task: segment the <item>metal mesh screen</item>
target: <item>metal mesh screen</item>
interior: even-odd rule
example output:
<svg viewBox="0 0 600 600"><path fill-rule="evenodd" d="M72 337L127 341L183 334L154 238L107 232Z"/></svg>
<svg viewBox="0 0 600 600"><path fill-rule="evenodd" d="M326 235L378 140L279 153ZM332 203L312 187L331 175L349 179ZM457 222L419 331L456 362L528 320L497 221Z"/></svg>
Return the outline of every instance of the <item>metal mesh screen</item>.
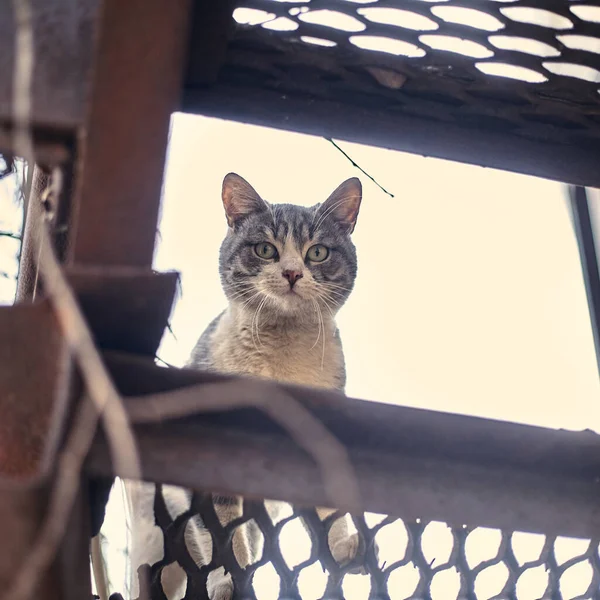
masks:
<svg viewBox="0 0 600 600"><path fill-rule="evenodd" d="M351 518L365 550L361 560L342 566L336 563L326 542L330 527L341 515L336 513L321 521L315 510L286 505L277 519L271 519L264 503L245 501L243 517L224 525L220 523L210 494L194 494L190 510L173 519L169 514L159 485L155 499L156 523L164 534L164 559L152 566L145 565L140 570L141 597L162 600L161 573L166 566L176 561L188 575L186 598L207 598L206 586L209 572L222 566L232 574L236 598L267 598L296 599L321 598L418 599L535 598L548 599L600 597L600 567L598 541L571 539L422 521L406 522L396 518L370 514ZM264 544L259 559L244 569L238 564L232 545L234 529L249 521L259 527ZM214 545L210 564L198 566L188 551L184 538L187 521L198 516L210 532Z"/></svg>
<svg viewBox="0 0 600 600"><path fill-rule="evenodd" d="M600 128L598 109L600 105L600 3L559 0L544 2L537 0L241 0L234 16L238 25L221 80L239 84L247 84L284 93L297 94L391 112L496 131L509 132L526 137L576 143L597 135Z"/></svg>

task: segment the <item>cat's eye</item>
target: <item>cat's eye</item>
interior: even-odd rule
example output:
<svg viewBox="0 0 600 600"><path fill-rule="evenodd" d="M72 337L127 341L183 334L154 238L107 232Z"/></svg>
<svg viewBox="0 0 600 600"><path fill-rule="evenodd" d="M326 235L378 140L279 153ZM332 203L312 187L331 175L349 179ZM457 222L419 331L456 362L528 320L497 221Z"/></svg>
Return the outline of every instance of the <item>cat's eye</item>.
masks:
<svg viewBox="0 0 600 600"><path fill-rule="evenodd" d="M322 262L328 257L329 253L329 249L325 246L320 244L317 244L311 247L310 247L307 253L307 258L313 262Z"/></svg>
<svg viewBox="0 0 600 600"><path fill-rule="evenodd" d="M277 254L277 251L274 245L267 242L262 242L255 245L254 248L256 254L261 258L267 260L274 258Z"/></svg>

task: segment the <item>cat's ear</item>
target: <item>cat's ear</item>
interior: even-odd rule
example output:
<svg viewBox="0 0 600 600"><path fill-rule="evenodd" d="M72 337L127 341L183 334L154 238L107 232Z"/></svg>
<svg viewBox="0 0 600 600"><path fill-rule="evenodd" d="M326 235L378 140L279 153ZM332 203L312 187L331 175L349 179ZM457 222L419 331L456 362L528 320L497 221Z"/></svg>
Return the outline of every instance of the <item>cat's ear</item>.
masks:
<svg viewBox="0 0 600 600"><path fill-rule="evenodd" d="M228 225L233 228L237 222L252 213L257 212L266 211L268 206L251 185L242 177L234 173L229 173L224 177L222 188L222 199L226 214Z"/></svg>
<svg viewBox="0 0 600 600"><path fill-rule="evenodd" d="M352 233L355 227L359 211L362 198L362 185L358 178L354 177L347 180L340 185L318 209L318 216L335 220L348 234Z"/></svg>

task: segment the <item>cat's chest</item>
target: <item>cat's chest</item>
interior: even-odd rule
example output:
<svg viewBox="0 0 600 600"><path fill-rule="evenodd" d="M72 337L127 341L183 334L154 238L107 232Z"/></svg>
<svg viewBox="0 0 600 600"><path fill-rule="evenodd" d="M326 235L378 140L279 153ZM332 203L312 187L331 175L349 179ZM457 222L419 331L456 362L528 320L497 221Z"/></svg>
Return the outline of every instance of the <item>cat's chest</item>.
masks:
<svg viewBox="0 0 600 600"><path fill-rule="evenodd" d="M332 332L320 330L298 331L291 333L274 330L258 332L249 327L243 327L236 330L234 335L225 328L218 328L213 339L213 358L216 368L223 371L250 375L303 385L332 388L343 388L343 357L339 341Z"/></svg>

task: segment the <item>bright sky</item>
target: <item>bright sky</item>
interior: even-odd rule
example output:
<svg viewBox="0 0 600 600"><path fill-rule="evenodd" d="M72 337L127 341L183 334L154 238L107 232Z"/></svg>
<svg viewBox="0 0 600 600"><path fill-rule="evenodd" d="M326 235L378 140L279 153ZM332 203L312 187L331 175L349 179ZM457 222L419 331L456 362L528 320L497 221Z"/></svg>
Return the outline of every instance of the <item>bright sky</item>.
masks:
<svg viewBox="0 0 600 600"><path fill-rule="evenodd" d="M343 148L396 197L390 198L360 173L328 142L320 138L181 114L174 118L165 187L161 234L155 264L158 269L178 269L182 274L182 294L171 322L177 339L166 335L159 356L172 364L182 365L203 328L226 306L218 277L217 254L227 227L220 197L222 178L231 170L245 177L267 201L311 205L324 200L343 179L358 175L363 183L364 197L354 237L359 259L359 273L354 291L338 319L344 345L348 374L348 396L552 427L580 429L600 427L599 383L577 246L561 184L493 170L346 143Z"/></svg>
<svg viewBox="0 0 600 600"><path fill-rule="evenodd" d="M324 139L181 114L174 117L165 183L161 233L154 267L160 270L175 269L182 273L182 293L171 320L176 339L167 333L159 353L165 361L182 366L200 333L226 305L218 278L217 255L226 227L220 196L221 181L230 170L245 177L267 201L310 205L322 201L347 177L360 176L365 194L354 237L359 257L359 274L353 294L338 318L345 350L348 375L347 394L359 398L553 427L600 429L599 385L585 294L576 243L562 186L557 183L481 168L340 142L344 149L396 197L390 198L360 173ZM112 581L121 592L124 570L120 552L126 541L119 487L114 490L104 531L111 537ZM286 527L282 546L293 564L299 562L308 550L308 539L298 523ZM20 220L9 181L0 187L0 228L15 230ZM449 550L450 534L444 524L431 525L425 552L442 560ZM479 530L468 555L479 560L495 555L498 532ZM407 566L389 580L392 598L407 596L416 582L414 570ZM380 540L383 560L403 548L404 528L399 524L387 530ZM483 598L498 592L504 579L500 567L479 577L478 586ZM300 579L305 598L317 597L324 578L316 565ZM546 574L540 572L519 583L521 598L540 597ZM14 274L16 243L0 238L1 270ZM448 571L434 583L434 597L447 598L458 585L458 577ZM348 577L345 589L349 600L367 598L367 577ZM273 575L267 568L257 575L261 598L274 598ZM524 536L517 550L525 556L540 546L541 536ZM585 588L589 573L585 570L572 573L573 593ZM0 276L0 299L6 303L12 302L13 284ZM562 541L564 558L579 553L581 542Z"/></svg>

